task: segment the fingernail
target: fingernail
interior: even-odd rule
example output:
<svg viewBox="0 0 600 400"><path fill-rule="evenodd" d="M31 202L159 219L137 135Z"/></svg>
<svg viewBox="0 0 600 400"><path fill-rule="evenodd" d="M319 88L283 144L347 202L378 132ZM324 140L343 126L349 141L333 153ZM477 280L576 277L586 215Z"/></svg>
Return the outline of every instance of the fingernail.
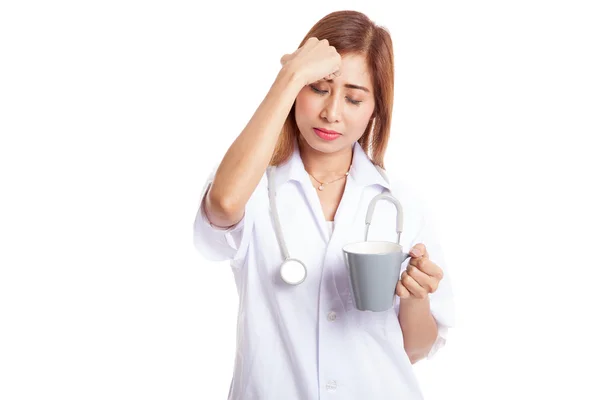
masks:
<svg viewBox="0 0 600 400"><path fill-rule="evenodd" d="M420 251L421 250L416 249L412 249L411 251L414 256L416 257L420 257L422 255Z"/></svg>

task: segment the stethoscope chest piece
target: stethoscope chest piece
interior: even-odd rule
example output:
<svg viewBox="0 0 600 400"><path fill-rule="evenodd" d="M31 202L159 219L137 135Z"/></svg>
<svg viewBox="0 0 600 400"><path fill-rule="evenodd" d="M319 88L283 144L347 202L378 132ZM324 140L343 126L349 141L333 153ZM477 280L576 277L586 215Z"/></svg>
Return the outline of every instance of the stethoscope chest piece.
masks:
<svg viewBox="0 0 600 400"><path fill-rule="evenodd" d="M297 285L303 282L307 275L307 270L305 265L301 261L291 258L287 258L283 263L280 268L280 274L283 281L289 284L293 285Z"/></svg>

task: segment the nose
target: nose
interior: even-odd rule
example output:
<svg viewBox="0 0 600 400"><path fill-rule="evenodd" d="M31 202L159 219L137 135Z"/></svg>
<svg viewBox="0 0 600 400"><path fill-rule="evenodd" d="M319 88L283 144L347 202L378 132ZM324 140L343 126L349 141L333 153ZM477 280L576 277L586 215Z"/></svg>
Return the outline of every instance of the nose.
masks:
<svg viewBox="0 0 600 400"><path fill-rule="evenodd" d="M341 110L340 105L340 100L335 96L330 96L322 110L321 115L322 118L327 120L330 123L339 122Z"/></svg>

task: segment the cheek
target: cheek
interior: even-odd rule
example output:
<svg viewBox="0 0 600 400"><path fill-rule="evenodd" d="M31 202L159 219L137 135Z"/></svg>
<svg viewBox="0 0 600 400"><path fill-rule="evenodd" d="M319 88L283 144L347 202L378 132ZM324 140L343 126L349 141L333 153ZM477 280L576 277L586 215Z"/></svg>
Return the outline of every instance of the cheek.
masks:
<svg viewBox="0 0 600 400"><path fill-rule="evenodd" d="M297 123L308 118L313 119L315 115L318 115L320 107L319 101L315 100L314 96L309 96L311 95L304 90L299 93L296 99L295 108L296 117Z"/></svg>
<svg viewBox="0 0 600 400"><path fill-rule="evenodd" d="M348 114L346 118L352 125L354 127L362 134L362 133L367 126L369 122L373 112L373 107L366 107L360 110L356 110L353 112Z"/></svg>

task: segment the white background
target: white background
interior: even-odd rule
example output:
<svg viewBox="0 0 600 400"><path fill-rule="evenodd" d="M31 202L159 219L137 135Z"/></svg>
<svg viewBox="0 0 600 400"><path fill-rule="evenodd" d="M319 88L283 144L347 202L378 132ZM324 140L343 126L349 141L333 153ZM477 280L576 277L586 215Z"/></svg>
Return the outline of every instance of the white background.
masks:
<svg viewBox="0 0 600 400"><path fill-rule="evenodd" d="M192 246L192 225L204 180L255 111L278 71L281 54L293 52L308 29L329 11L355 8L391 30L396 58L396 89L392 136L386 159L388 169L418 186L433 206L453 274L458 320L446 347L432 360L415 364L426 399L463 399L598 398L598 272L600 93L600 15L595 1L465 1L387 2L379 1L219 2L205 6L197 1L56 2L4 1L0 7L0 178L0 399L226 399L234 361L237 294L228 264L205 262Z"/></svg>

